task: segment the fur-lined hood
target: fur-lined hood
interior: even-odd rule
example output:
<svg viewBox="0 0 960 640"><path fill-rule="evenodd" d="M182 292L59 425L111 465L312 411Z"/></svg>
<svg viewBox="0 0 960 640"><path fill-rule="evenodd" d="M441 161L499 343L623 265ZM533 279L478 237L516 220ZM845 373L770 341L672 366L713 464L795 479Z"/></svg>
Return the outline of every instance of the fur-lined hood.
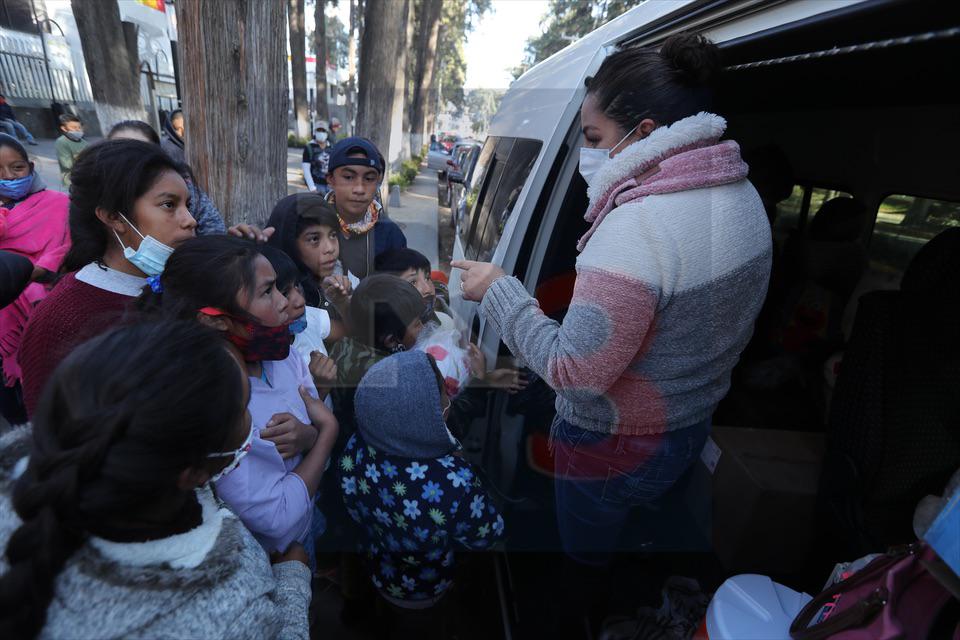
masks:
<svg viewBox="0 0 960 640"><path fill-rule="evenodd" d="M696 115L681 119L668 126L658 127L645 138L631 144L603 166L597 173L595 179L588 189L588 195L591 207L624 179L641 175L664 159L683 150L716 144L725 131L727 124L725 118L705 111Z"/></svg>
<svg viewBox="0 0 960 640"><path fill-rule="evenodd" d="M608 214L616 208L631 203L639 202L647 196L668 194L729 184L743 180L747 177L748 168L741 158L739 146L733 141L718 141L726 126L725 119L713 114L701 113L654 130L647 138L635 142L604 165L589 188L590 204L584 218L593 225L578 241L577 250L583 252L587 243Z"/></svg>

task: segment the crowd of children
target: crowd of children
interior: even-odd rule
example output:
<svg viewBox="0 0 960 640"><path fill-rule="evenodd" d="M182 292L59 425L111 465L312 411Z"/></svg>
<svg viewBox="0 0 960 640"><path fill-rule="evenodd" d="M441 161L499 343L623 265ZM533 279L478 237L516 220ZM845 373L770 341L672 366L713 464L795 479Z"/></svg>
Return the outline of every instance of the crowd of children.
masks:
<svg viewBox="0 0 960 640"><path fill-rule="evenodd" d="M5 207L0 249L26 255L36 266L29 288L0 312L0 353L9 391L4 404L19 405L23 424L2 435L0 452L0 634L4 637L116 636L307 638L311 578L339 567L344 586L360 574L372 599L397 611L428 610L449 599L457 551L488 549L504 535L504 522L476 467L462 457L460 442L470 418L479 415L490 386L516 391L524 385L514 370L486 371L486 364L430 278L430 262L411 248L376 199L385 168L381 153L365 138L349 137L324 150L326 192L300 193L279 200L263 230L244 224L225 230L218 211L194 182L188 167L172 157L145 122L119 122L104 141L83 148L77 119L62 120L69 198L46 190L18 141L0 135L0 203Z"/></svg>

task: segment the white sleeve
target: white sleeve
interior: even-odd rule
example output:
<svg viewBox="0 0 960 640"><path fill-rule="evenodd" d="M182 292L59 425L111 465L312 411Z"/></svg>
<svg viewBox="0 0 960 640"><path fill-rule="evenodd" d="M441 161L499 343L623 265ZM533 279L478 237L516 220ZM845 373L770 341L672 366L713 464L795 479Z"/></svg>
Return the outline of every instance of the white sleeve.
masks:
<svg viewBox="0 0 960 640"><path fill-rule="evenodd" d="M324 340L328 338L331 332L331 322L329 314L327 310L312 307L308 307L308 310L311 314L308 320L308 327L312 323L316 323L320 339Z"/></svg>
<svg viewBox="0 0 960 640"><path fill-rule="evenodd" d="M316 187L312 177L311 168L310 163L302 162L302 169L305 182L310 191L315 191Z"/></svg>

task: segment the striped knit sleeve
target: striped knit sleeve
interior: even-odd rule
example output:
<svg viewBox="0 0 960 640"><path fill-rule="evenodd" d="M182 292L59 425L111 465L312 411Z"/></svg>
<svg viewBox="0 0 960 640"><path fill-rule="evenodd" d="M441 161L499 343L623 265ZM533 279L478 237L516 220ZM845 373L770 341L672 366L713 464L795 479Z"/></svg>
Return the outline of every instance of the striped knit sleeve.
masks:
<svg viewBox="0 0 960 640"><path fill-rule="evenodd" d="M547 317L516 278L501 278L490 287L481 304L481 311L497 329L506 345L558 393L574 402L588 400L606 392L642 350L651 334L655 314L663 296L664 271L673 270L669 250L654 230L640 230L632 217L611 215L599 229L578 261L577 274L572 300L562 325Z"/></svg>

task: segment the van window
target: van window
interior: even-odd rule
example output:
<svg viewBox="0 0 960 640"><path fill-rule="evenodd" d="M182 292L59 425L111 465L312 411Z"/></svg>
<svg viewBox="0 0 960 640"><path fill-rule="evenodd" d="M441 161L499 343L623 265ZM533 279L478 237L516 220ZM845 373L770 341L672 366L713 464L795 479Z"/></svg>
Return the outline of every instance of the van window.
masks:
<svg viewBox="0 0 960 640"><path fill-rule="evenodd" d="M775 232L789 233L790 231L798 228L801 215L805 188L799 185L794 185L790 197L782 201L776 205L777 212L774 227Z"/></svg>
<svg viewBox="0 0 960 640"><path fill-rule="evenodd" d="M880 204L874 229L871 237L869 249L871 268L884 273L901 275L912 258L925 243L947 227L960 226L960 203L898 194L888 196Z"/></svg>
<svg viewBox="0 0 960 640"><path fill-rule="evenodd" d="M825 201L838 197L852 197L848 192L822 187L815 187L807 185L795 185L790 196L776 205L777 215L773 227L774 237L781 242L794 231L804 228L810 221Z"/></svg>
<svg viewBox="0 0 960 640"><path fill-rule="evenodd" d="M476 260L487 261L491 259L525 183L535 163L542 145L541 141L518 139L513 144L508 158L504 164L496 192L487 197L491 204L483 209L471 244L476 246Z"/></svg>
<svg viewBox="0 0 960 640"><path fill-rule="evenodd" d="M475 212L482 203L481 193L489 180L488 169L499 139L498 137L488 137L485 142L473 169L470 182L467 186L466 209L467 215L459 226L461 242L466 248L473 225L473 221L476 217Z"/></svg>
<svg viewBox="0 0 960 640"><path fill-rule="evenodd" d="M470 234L465 245L465 255L468 260L476 260L478 255L477 246L484 227L489 216L490 211L507 163L515 138L501 138L498 142L491 160L486 169L486 175L477 201L472 209Z"/></svg>
<svg viewBox="0 0 960 640"><path fill-rule="evenodd" d="M807 217L808 224L819 210L823 203L834 198L847 197L852 197L851 194L843 191L817 187L811 189L810 201L808 209L809 214Z"/></svg>

